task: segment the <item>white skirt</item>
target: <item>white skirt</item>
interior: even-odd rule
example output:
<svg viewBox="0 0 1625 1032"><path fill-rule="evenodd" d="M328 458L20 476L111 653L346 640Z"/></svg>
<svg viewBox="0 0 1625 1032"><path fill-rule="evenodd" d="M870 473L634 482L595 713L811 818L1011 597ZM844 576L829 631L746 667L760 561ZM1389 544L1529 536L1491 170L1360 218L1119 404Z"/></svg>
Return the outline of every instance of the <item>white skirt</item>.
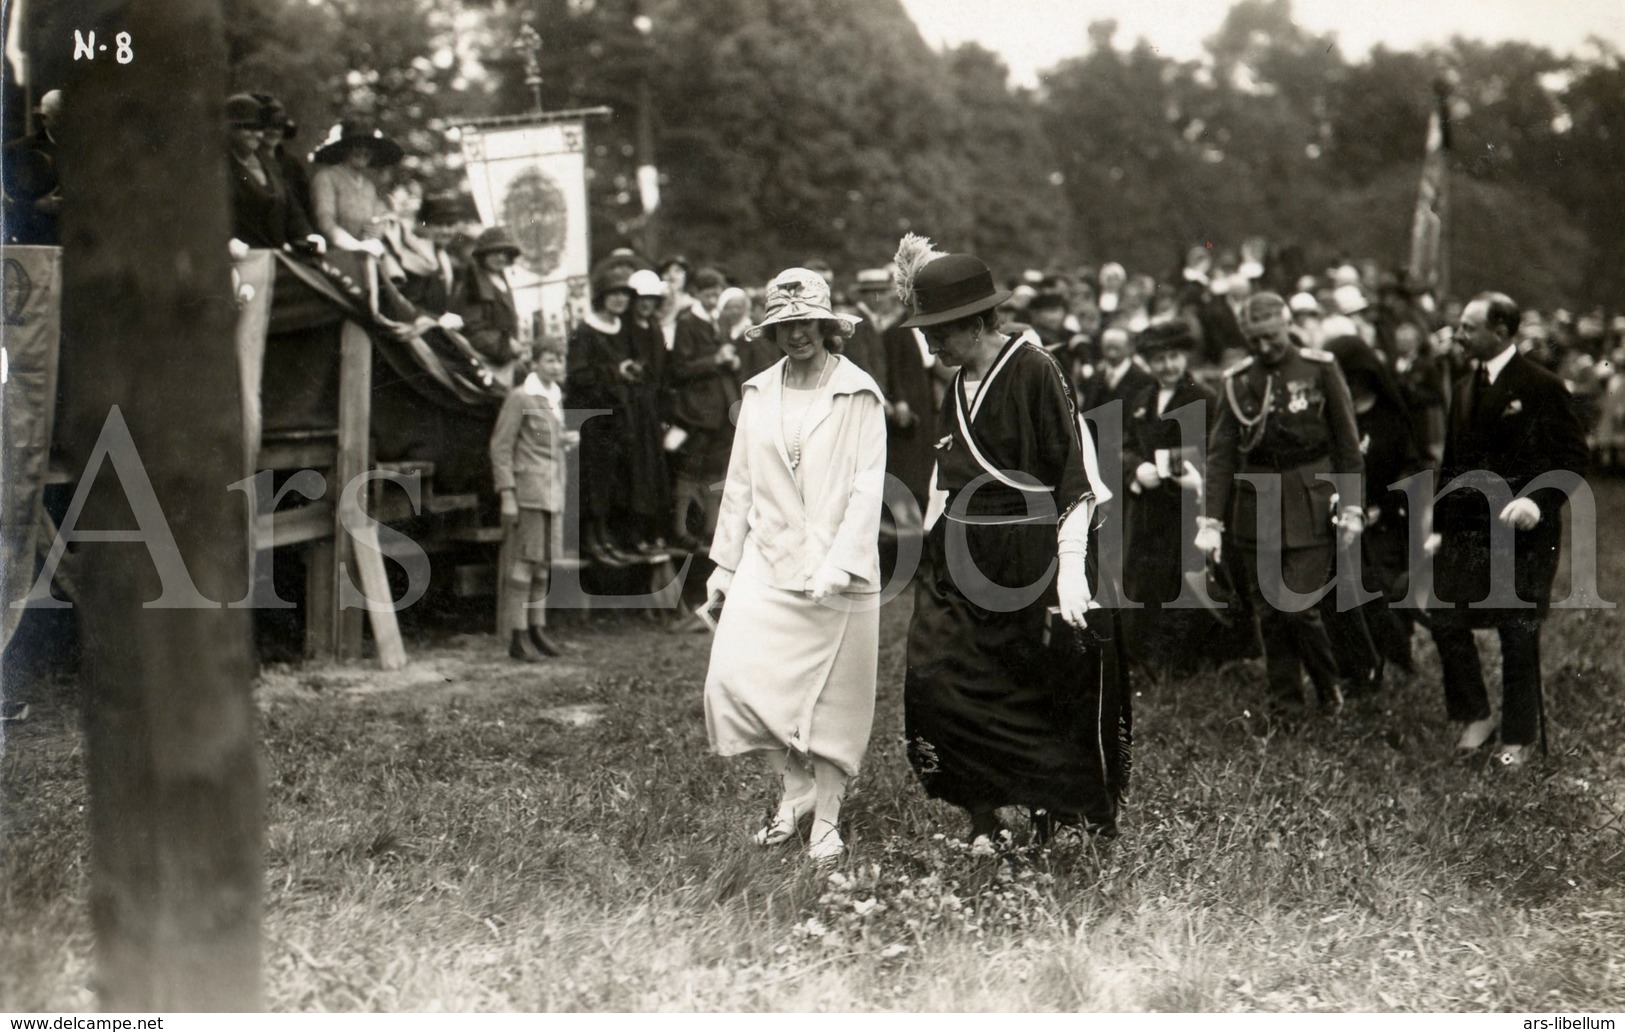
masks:
<svg viewBox="0 0 1625 1032"><path fill-rule="evenodd" d="M813 601L807 594L773 588L760 579L761 560L748 540L716 631L705 687L705 715L711 746L720 755L783 750L831 761L852 777L858 773L871 735L875 703L879 615L876 595L848 596L856 605L836 609Z"/></svg>

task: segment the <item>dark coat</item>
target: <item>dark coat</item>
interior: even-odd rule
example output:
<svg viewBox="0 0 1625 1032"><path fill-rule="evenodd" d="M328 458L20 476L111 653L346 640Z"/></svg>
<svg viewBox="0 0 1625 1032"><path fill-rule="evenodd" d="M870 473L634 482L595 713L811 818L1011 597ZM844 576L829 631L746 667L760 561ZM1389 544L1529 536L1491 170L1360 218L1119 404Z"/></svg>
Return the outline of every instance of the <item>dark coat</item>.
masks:
<svg viewBox="0 0 1625 1032"><path fill-rule="evenodd" d="M1079 400L1079 411L1086 415L1095 409L1115 401L1123 401L1126 410L1129 401L1148 388L1155 386L1155 378L1136 360L1131 357L1129 366L1115 386L1110 385L1107 368L1098 365L1093 373L1083 384ZM1127 416L1126 411L1123 417L1126 424Z"/></svg>
<svg viewBox="0 0 1625 1032"><path fill-rule="evenodd" d="M511 292L500 290L476 265L468 268L454 289L450 309L464 320L463 334L480 354L496 365L505 365L518 357L515 349L519 331L519 319Z"/></svg>
<svg viewBox="0 0 1625 1032"><path fill-rule="evenodd" d="M59 246L57 214L39 209L38 204L58 191L56 142L41 128L33 134L7 143L0 164L6 198L5 213L5 237L7 242L26 245Z"/></svg>
<svg viewBox="0 0 1625 1032"><path fill-rule="evenodd" d="M888 441L887 472L904 483L923 509L926 504L931 473L935 463L933 432L937 424L936 396L913 330L905 329L898 322L884 331L882 341L886 356L886 380L882 385L888 401L894 407L900 402L906 402L913 415L913 424L907 427L898 425L895 415L888 419Z"/></svg>
<svg viewBox="0 0 1625 1032"><path fill-rule="evenodd" d="M1394 365L1393 374L1406 407L1414 433L1424 452L1436 463L1441 458L1446 429L1445 414L1447 409L1449 373L1440 361L1429 355L1418 355L1401 371Z"/></svg>
<svg viewBox="0 0 1625 1032"><path fill-rule="evenodd" d="M267 183L260 184L234 156L228 160L234 236L255 248L279 249L291 242L300 241L315 232L298 203L294 201L275 163L266 161L256 152L255 158L266 173Z"/></svg>
<svg viewBox="0 0 1625 1032"><path fill-rule="evenodd" d="M631 342L620 325L612 333L585 319L571 333L567 347L566 411L608 410L607 414L591 415L580 426L579 462L581 511L584 517L600 519L625 511L625 495L630 479L627 440L628 385L618 369L622 361L633 358Z"/></svg>
<svg viewBox="0 0 1625 1032"><path fill-rule="evenodd" d="M310 172L304 160L284 145L276 149L276 165L291 198L298 205L308 221L312 210L310 191Z"/></svg>
<svg viewBox="0 0 1625 1032"><path fill-rule="evenodd" d="M622 319L622 333L628 337L627 349L641 367L640 374L626 386L627 407L623 424L629 481L623 503L626 510L641 516L663 515L670 507L669 474L663 444L665 399L664 384L668 355L664 334L658 321L640 325L631 315Z"/></svg>
<svg viewBox="0 0 1625 1032"><path fill-rule="evenodd" d="M1584 428L1564 381L1521 355L1514 355L1481 399L1475 399L1471 372L1456 383L1438 489L1442 490L1457 477L1480 469L1500 476L1516 496L1536 477L1558 469L1583 474L1589 460ZM1435 564L1435 594L1444 603L1466 603L1483 600L1490 590L1491 526L1499 513L1478 490L1459 489L1437 499L1433 526L1443 539ZM1532 530L1515 532L1515 585L1519 598L1546 607L1559 560L1561 509L1567 495L1561 490L1549 487L1530 494L1541 511L1541 520ZM1480 610L1488 624L1495 621L1491 611Z"/></svg>
<svg viewBox="0 0 1625 1032"><path fill-rule="evenodd" d="M854 327L852 335L844 340L840 352L869 374L880 385L884 385L887 379L885 353L881 330L867 312L862 321Z"/></svg>
<svg viewBox="0 0 1625 1032"><path fill-rule="evenodd" d="M1184 518L1184 490L1175 480L1165 480L1156 488L1140 490L1132 507L1124 586L1131 599L1140 602L1170 602L1179 596L1185 571L1182 561L1184 543L1196 536L1194 517L1200 506L1192 506L1190 521ZM1135 472L1142 462L1153 462L1157 450L1170 450L1174 475L1179 473L1182 460L1189 460L1200 471L1205 464L1205 440L1184 438L1180 421L1169 416L1192 403L1204 405L1202 429L1213 426L1218 404L1217 396L1188 375L1177 387L1161 415L1155 409L1160 386L1154 383L1133 398L1125 415L1126 445L1124 459L1124 484L1136 484ZM1199 555L1193 569L1199 571L1203 566Z"/></svg>
<svg viewBox="0 0 1625 1032"><path fill-rule="evenodd" d="M1226 349L1237 348L1246 349L1247 344L1234 311L1224 297L1204 294L1203 298L1195 306L1196 319L1201 331L1204 356L1211 362L1219 362Z"/></svg>
<svg viewBox="0 0 1625 1032"><path fill-rule="evenodd" d="M731 426L730 417L733 407L740 399L740 390L733 371L717 365L716 356L720 346L714 325L687 311L678 317L673 347L668 359L666 379L670 389L670 420L689 433L718 431Z"/></svg>
<svg viewBox="0 0 1625 1032"><path fill-rule="evenodd" d="M784 355L777 345L763 336L752 339L746 336L741 336L736 343L741 356L741 366L735 376L741 385L781 359Z"/></svg>

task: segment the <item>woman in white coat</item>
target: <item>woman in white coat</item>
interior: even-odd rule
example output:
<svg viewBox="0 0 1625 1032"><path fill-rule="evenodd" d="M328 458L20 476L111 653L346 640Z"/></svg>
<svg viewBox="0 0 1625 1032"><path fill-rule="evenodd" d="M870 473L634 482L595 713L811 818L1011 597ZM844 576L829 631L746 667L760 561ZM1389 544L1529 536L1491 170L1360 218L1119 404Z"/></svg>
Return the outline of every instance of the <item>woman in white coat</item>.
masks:
<svg viewBox="0 0 1625 1032"><path fill-rule="evenodd" d="M829 347L837 335L849 335L857 318L832 312L828 285L816 273L800 268L785 270L767 286L765 318L745 335L768 338L784 353L782 360L745 382L720 515L710 554L718 569L707 584L711 597L725 596L705 686L705 713L711 745L721 756L760 752L782 780L783 792L774 816L754 837L759 846L778 845L796 836L801 818L814 815L808 855L817 863L833 863L845 848L837 827L847 782L860 768L872 727L878 654L878 534L886 461L883 397L873 378Z"/></svg>

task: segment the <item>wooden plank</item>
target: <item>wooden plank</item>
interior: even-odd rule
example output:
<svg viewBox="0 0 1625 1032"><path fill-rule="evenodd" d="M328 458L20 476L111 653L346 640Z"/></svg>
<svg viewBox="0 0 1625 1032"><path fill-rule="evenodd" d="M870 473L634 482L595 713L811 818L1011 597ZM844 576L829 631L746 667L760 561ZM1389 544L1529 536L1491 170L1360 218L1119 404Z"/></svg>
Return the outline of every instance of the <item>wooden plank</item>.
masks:
<svg viewBox="0 0 1625 1032"><path fill-rule="evenodd" d="M305 608L306 656L313 658L333 658L336 653L336 612L338 601L336 578L331 574L335 567L331 520L323 537L312 542L306 551Z"/></svg>
<svg viewBox="0 0 1625 1032"><path fill-rule="evenodd" d="M273 442L262 443L253 467L256 471L264 469L281 470L297 470L306 469L325 470L333 467L336 460L336 443L329 434L329 440Z"/></svg>
<svg viewBox="0 0 1625 1032"><path fill-rule="evenodd" d="M259 550L296 544L328 537L333 531L334 521L333 506L330 501L320 500L306 505L273 513L262 513L257 517L256 538Z"/></svg>
<svg viewBox="0 0 1625 1032"><path fill-rule="evenodd" d="M346 321L341 330L338 431L334 487L341 492L367 470L369 459L372 343L365 330L354 322ZM332 635L333 655L342 660L361 659L363 611L358 608L343 609L335 607ZM341 513L335 508L333 568L327 574L332 577L336 592L340 571L355 564L354 544L340 522ZM364 491L355 498L358 505L365 506Z"/></svg>
<svg viewBox="0 0 1625 1032"><path fill-rule="evenodd" d="M365 523L354 534L354 553L356 566L360 574L362 590L368 599L379 602L392 598L375 524ZM377 662L383 670L398 670L406 665L406 654L393 607L385 606L366 610L371 627Z"/></svg>
<svg viewBox="0 0 1625 1032"><path fill-rule="evenodd" d="M507 638L513 629L511 626L504 626L504 620L511 616L509 607L516 604L522 606L528 599L515 599L513 587L509 577L510 566L513 560L510 535L504 534L499 545L495 574L495 585L497 602L495 617L496 625L495 632L499 641Z"/></svg>
<svg viewBox="0 0 1625 1032"><path fill-rule="evenodd" d="M447 529L441 536L446 540L469 543L499 544L503 538L503 532L500 526L493 527L475 526L473 527L456 527Z"/></svg>
<svg viewBox="0 0 1625 1032"><path fill-rule="evenodd" d="M373 506L370 515L375 521L381 523L395 523L416 515L413 510L411 501L402 490L395 488L380 502Z"/></svg>
<svg viewBox="0 0 1625 1032"><path fill-rule="evenodd" d="M464 494L433 494L424 499L423 512L431 514L439 514L478 509L481 497L476 493Z"/></svg>

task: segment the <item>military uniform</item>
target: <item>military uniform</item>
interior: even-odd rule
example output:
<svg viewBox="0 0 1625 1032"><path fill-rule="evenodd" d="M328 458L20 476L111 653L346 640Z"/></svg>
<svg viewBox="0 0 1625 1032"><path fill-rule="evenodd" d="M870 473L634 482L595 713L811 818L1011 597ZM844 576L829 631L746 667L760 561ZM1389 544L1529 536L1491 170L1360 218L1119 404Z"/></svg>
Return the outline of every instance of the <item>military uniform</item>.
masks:
<svg viewBox="0 0 1625 1032"><path fill-rule="evenodd" d="M1207 516L1225 524L1227 538L1239 550L1247 591L1260 622L1271 692L1295 698L1301 693L1301 670L1306 667L1322 701L1334 697L1338 673L1326 630L1315 607L1289 614L1268 603L1258 577L1258 557L1263 548L1280 550L1282 581L1291 592L1312 593L1328 582L1335 559L1334 484L1317 476L1330 473L1364 472L1350 393L1331 355L1292 347L1272 367L1255 358L1247 358L1224 372L1218 417L1209 438ZM1235 479L1238 474L1280 474L1280 514L1260 522L1260 496L1252 483Z"/></svg>

